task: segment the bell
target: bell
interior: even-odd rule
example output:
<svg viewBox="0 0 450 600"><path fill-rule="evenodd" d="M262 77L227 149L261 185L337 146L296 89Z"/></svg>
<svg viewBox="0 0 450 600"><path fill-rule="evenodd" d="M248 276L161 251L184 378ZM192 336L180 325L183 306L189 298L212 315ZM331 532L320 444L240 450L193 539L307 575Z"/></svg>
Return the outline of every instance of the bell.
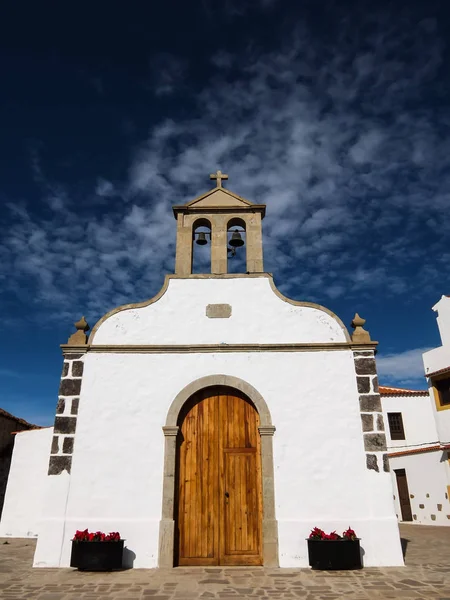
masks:
<svg viewBox="0 0 450 600"><path fill-rule="evenodd" d="M244 245L244 241L241 236L238 230L236 228L233 233L231 238L229 242L229 245L234 248L240 247Z"/></svg>
<svg viewBox="0 0 450 600"><path fill-rule="evenodd" d="M199 232L197 236L196 243L196 244L201 245L206 245L207 243L207 241L206 236L204 232Z"/></svg>

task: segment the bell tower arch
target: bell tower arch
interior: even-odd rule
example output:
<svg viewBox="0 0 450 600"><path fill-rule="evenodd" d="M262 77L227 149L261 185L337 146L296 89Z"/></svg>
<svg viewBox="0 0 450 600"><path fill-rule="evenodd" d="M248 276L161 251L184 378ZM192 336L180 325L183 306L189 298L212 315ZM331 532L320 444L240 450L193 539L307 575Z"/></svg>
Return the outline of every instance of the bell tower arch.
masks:
<svg viewBox="0 0 450 600"><path fill-rule="evenodd" d="M210 223L211 227L210 240L207 235L205 240L211 244L211 274L226 274L228 270L228 255L237 252L242 252L245 246L246 258L246 273L263 273L262 224L265 214L266 205L252 203L223 187L222 181L228 179L228 175L222 174L220 170L213 174L209 178L216 181L216 187L184 205L173 206L174 215L177 221L177 234L175 274L183 276L192 275L193 252L193 244L197 242L195 231L196 224L201 220ZM203 235L200 243L205 243Z"/></svg>

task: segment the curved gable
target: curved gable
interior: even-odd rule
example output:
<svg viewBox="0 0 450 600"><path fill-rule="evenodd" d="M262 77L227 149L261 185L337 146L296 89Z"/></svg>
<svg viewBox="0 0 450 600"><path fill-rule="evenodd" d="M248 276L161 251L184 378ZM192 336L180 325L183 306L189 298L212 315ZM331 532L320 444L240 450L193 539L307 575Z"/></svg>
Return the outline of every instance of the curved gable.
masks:
<svg viewBox="0 0 450 600"><path fill-rule="evenodd" d="M168 345L261 344L329 344L350 342L350 335L340 319L328 309L316 304L291 300L282 295L276 288L270 274L256 276L231 276L211 277L193 276L186 278L167 276L163 288L155 297L145 302L121 306L109 312L95 325L89 339L90 345Z"/></svg>

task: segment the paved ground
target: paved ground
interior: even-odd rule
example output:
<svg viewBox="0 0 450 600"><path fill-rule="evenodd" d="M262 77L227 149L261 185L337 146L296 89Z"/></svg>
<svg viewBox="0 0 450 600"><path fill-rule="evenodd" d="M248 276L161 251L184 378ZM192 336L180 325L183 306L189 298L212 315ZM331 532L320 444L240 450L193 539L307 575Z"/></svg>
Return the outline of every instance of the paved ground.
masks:
<svg viewBox="0 0 450 600"><path fill-rule="evenodd" d="M450 528L402 525L401 534L406 546L406 568L365 569L354 572L319 572L308 570L249 568L179 568L168 571L150 570L133 570L109 573L84 573L69 569L32 569L31 564L35 542L30 540L0 540L0 599L75 600L192 600L266 598L302 598L306 600L329 600L340 598L351 600L384 599L394 599L450 600Z"/></svg>

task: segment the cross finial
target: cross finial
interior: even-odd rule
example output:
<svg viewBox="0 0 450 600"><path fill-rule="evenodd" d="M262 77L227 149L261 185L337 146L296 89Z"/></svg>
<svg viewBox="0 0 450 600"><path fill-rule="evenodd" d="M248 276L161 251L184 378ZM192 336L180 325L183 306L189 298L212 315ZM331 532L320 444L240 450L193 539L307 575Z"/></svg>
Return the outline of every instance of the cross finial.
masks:
<svg viewBox="0 0 450 600"><path fill-rule="evenodd" d="M228 180L228 175L226 174L222 174L221 170L219 170L214 174L210 174L210 179L212 180L216 180L217 188L222 188L222 180Z"/></svg>

